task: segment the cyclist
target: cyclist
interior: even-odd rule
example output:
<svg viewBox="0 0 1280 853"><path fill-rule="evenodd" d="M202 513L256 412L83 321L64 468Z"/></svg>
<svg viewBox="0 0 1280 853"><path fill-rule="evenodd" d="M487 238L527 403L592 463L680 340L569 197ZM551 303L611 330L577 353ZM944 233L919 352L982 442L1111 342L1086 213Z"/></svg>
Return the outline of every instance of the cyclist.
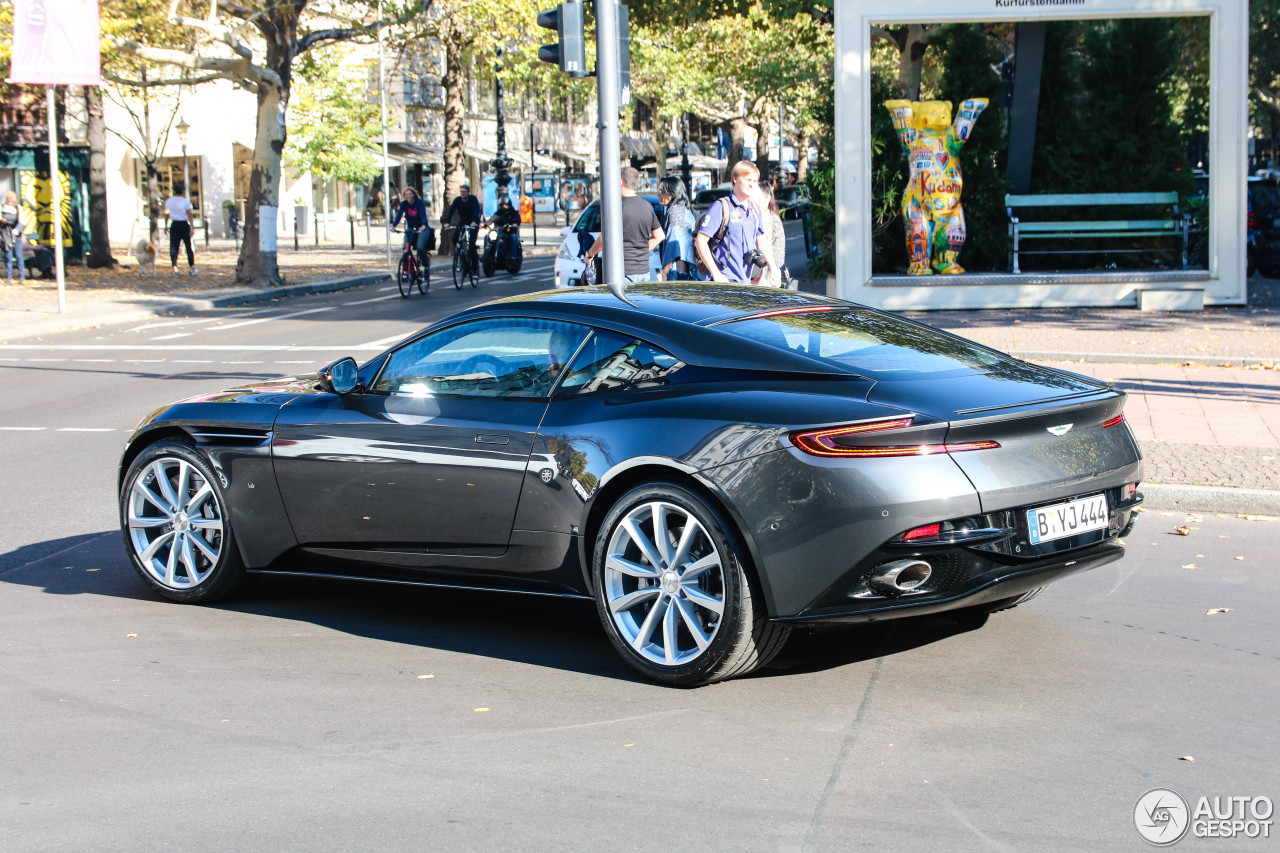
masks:
<svg viewBox="0 0 1280 853"><path fill-rule="evenodd" d="M403 217L406 241L415 247L421 269L425 271L428 265L428 258L426 247L428 240L427 214L425 204L412 188L406 188L401 202L393 217L392 228L396 227Z"/></svg>
<svg viewBox="0 0 1280 853"><path fill-rule="evenodd" d="M470 185L464 181L460 188L460 195L454 199L441 221L443 225L450 223L456 213L459 218L459 227L478 228L483 217L483 212L481 204L478 198L472 195ZM468 262L472 270L478 270L479 264L475 236L475 232L471 230L468 251Z"/></svg>

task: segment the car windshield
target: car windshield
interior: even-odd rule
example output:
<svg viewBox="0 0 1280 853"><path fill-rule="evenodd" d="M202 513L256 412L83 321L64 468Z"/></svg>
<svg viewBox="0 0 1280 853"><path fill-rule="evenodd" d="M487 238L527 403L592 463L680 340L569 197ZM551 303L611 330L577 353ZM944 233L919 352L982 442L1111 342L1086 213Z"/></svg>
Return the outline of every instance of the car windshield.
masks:
<svg viewBox="0 0 1280 853"><path fill-rule="evenodd" d="M995 370L1008 363L1001 355L972 343L871 310L852 308L848 309L771 312L766 316L747 317L717 324L723 331L781 349L785 349L846 368L852 372L872 379L934 378Z"/></svg>

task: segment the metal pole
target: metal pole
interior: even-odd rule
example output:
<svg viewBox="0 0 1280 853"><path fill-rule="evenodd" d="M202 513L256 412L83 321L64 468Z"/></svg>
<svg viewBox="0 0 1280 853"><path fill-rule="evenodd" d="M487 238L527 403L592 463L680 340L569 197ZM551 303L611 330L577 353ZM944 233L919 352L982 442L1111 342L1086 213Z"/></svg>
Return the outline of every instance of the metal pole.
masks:
<svg viewBox="0 0 1280 853"><path fill-rule="evenodd" d="M618 10L616 0L600 0L596 4L598 109L601 221L603 244L603 280L617 297L625 299L625 269L622 255L621 180L619 121Z"/></svg>
<svg viewBox="0 0 1280 853"><path fill-rule="evenodd" d="M50 195L53 217L52 246L55 258L59 313L66 313L65 282L65 274L62 239L63 227L61 200L62 192L57 147L55 89L54 85L46 85L49 144L50 174Z"/></svg>
<svg viewBox="0 0 1280 853"><path fill-rule="evenodd" d="M386 98L385 93L384 27L379 27L378 32L379 89L381 116L383 162L383 202L385 218L385 227L387 270L392 269L392 256L390 232L391 219L389 208L389 177ZM382 0L378 1L378 21L382 22Z"/></svg>
<svg viewBox="0 0 1280 853"><path fill-rule="evenodd" d="M536 201L532 195L533 187L534 174L536 170L535 159L535 131L532 114L531 113L529 121L530 143L530 192L533 245L537 247L536 206Z"/></svg>

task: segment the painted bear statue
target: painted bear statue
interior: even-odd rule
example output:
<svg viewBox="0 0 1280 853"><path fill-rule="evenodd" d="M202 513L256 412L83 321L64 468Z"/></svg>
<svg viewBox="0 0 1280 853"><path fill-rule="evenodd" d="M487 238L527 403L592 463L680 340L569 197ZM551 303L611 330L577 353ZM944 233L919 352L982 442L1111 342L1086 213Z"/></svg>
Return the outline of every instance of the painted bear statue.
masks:
<svg viewBox="0 0 1280 853"><path fill-rule="evenodd" d="M965 271L957 262L966 234L961 197L963 180L957 156L981 113L989 105L986 97L963 100L953 123L951 119L952 105L950 101L889 100L884 104L890 113L899 139L908 156L910 171L902 208L910 265L908 271L911 275L959 274Z"/></svg>

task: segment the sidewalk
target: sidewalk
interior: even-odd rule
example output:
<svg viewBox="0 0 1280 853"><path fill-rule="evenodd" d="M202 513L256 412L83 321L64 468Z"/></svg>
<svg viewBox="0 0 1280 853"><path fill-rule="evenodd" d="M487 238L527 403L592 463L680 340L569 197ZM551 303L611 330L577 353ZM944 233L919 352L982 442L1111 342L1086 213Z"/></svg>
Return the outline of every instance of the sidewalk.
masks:
<svg viewBox="0 0 1280 853"><path fill-rule="evenodd" d="M1151 508L1280 515L1280 283L1254 277L1249 308L1209 308L1197 313L1142 313L1132 309L1008 309L985 311L912 312L910 317L1032 361L1092 376L1115 385L1130 394L1125 413L1145 455L1146 470L1143 490ZM123 270L100 273L74 268L67 290L68 314L56 314L56 291L51 281L0 288L0 343L29 342L56 331L132 321L159 313L184 312L346 288L385 278L385 246L353 252L347 247L322 246L296 252L282 246L278 261L290 284L263 292L234 287L234 249L227 240L198 254L201 271L197 276L139 276L131 259ZM552 253L560 241L544 241L541 227L538 247L526 246L529 255ZM432 265L433 276L448 273L444 261Z"/></svg>

